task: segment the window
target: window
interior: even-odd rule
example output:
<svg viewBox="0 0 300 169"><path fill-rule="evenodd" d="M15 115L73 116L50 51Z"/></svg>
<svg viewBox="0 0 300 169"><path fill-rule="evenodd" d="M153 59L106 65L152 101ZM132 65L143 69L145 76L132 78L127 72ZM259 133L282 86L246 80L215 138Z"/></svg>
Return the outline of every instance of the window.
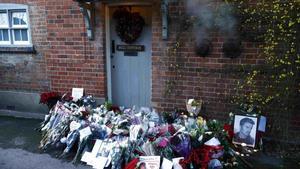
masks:
<svg viewBox="0 0 300 169"><path fill-rule="evenodd" d="M28 7L26 5L14 4L0 4L0 45L19 46L21 45L26 46L31 45L31 41L30 36L28 13L27 11Z"/></svg>

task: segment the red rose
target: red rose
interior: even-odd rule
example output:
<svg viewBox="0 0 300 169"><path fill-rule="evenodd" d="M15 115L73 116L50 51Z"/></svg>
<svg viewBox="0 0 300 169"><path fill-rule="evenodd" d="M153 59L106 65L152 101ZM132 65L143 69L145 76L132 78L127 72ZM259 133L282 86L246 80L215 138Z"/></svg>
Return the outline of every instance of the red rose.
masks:
<svg viewBox="0 0 300 169"><path fill-rule="evenodd" d="M232 139L234 135L233 128L233 126L228 124L224 124L224 127L223 127L226 132L228 133L229 139Z"/></svg>

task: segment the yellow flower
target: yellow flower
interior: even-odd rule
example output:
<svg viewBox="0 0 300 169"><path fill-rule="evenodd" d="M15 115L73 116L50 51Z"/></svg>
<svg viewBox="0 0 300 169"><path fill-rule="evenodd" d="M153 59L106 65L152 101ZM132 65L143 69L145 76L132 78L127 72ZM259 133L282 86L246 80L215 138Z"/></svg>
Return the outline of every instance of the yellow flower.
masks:
<svg viewBox="0 0 300 169"><path fill-rule="evenodd" d="M200 126L198 127L203 126L204 122L204 120L200 115L197 119L197 125Z"/></svg>

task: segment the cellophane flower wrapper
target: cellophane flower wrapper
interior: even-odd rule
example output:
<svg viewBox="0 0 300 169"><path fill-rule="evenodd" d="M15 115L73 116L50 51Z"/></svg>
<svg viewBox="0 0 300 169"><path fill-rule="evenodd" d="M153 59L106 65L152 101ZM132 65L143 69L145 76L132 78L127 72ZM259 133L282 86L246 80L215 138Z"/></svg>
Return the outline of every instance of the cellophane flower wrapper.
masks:
<svg viewBox="0 0 300 169"><path fill-rule="evenodd" d="M161 155L159 156L164 157L168 159L172 159L174 156L174 154L172 149L169 143L169 139L166 137L161 137L157 138L153 143L155 148L155 150L157 153L157 155Z"/></svg>
<svg viewBox="0 0 300 169"><path fill-rule="evenodd" d="M194 99L189 99L188 101L187 99L186 106L187 110L189 113L189 115L195 117L193 116L198 116L199 112L200 113L202 106L202 100L198 101L197 101Z"/></svg>
<svg viewBox="0 0 300 169"><path fill-rule="evenodd" d="M171 147L173 150L175 152L180 156L187 158L189 155L191 151L191 147L190 136L188 134L180 133L170 138L170 143Z"/></svg>
<svg viewBox="0 0 300 169"><path fill-rule="evenodd" d="M119 144L115 144L117 145L114 145L110 153L111 161L111 168L114 169L122 169L123 153L124 148L123 150L122 148Z"/></svg>

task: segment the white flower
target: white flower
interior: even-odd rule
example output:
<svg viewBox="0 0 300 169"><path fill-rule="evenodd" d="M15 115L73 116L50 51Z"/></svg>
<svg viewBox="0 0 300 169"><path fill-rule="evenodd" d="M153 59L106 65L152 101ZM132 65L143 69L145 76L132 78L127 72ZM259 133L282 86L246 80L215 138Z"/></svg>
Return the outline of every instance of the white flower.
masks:
<svg viewBox="0 0 300 169"><path fill-rule="evenodd" d="M196 100L192 99L189 99L188 102L189 106L190 105Z"/></svg>

